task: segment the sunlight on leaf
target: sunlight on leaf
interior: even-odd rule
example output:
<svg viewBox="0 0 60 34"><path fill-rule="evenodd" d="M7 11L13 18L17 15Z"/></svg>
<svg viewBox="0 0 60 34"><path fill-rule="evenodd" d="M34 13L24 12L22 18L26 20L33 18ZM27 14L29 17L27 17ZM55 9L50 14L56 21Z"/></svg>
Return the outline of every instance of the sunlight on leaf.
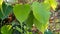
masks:
<svg viewBox="0 0 60 34"><path fill-rule="evenodd" d="M3 0L0 0L0 8L1 8Z"/></svg>
<svg viewBox="0 0 60 34"><path fill-rule="evenodd" d="M8 31L9 30L13 27L10 25L6 26L8 27Z"/></svg>
<svg viewBox="0 0 60 34"><path fill-rule="evenodd" d="M50 6L54 9L52 10L55 10L57 6L57 1L55 0L46 0L44 1L49 2Z"/></svg>
<svg viewBox="0 0 60 34"><path fill-rule="evenodd" d="M9 25L4 25L1 29L1 33L4 34L12 34L12 30L11 27L13 26Z"/></svg>

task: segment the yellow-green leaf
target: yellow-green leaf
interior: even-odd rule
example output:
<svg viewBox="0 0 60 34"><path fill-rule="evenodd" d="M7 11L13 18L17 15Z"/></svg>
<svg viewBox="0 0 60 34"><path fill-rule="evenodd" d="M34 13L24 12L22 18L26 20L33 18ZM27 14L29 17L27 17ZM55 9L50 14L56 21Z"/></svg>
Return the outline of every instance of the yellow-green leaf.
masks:
<svg viewBox="0 0 60 34"><path fill-rule="evenodd" d="M48 2L49 2L50 6L54 9L52 10L55 10L57 6L57 1L55 0L44 0Z"/></svg>
<svg viewBox="0 0 60 34"><path fill-rule="evenodd" d="M3 1L3 0L0 0L0 9Z"/></svg>
<svg viewBox="0 0 60 34"><path fill-rule="evenodd" d="M37 21L34 20L35 22L34 23L35 23L36 27L41 31L44 32L47 24L49 22L50 12L49 11L50 11L50 5L48 3L44 3L44 2L40 3L39 2L33 2L33 4L32 4L32 10L33 10L34 17L36 18ZM39 26L41 26L39 27ZM38 22L37 22L38 21Z"/></svg>
<svg viewBox="0 0 60 34"><path fill-rule="evenodd" d="M1 29L1 33L4 34L12 34L12 28L11 30L12 26L10 25L4 25Z"/></svg>

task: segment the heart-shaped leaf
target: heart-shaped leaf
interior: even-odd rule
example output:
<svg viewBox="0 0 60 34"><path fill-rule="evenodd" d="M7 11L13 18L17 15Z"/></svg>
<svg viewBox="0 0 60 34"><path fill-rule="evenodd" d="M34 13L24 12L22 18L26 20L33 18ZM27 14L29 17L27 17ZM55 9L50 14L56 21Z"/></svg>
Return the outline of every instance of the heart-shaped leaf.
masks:
<svg viewBox="0 0 60 34"><path fill-rule="evenodd" d="M33 13L36 19L42 23L45 23L45 21L49 20L50 14L49 10L50 12L50 8L49 4L45 3L41 3L35 2L32 4L32 7ZM48 5L48 6L47 7L47 5Z"/></svg>
<svg viewBox="0 0 60 34"><path fill-rule="evenodd" d="M20 22L24 22L27 18L30 12L30 5L28 4L22 5L18 4L16 5L15 5L13 9L14 11L14 13L16 17Z"/></svg>
<svg viewBox="0 0 60 34"><path fill-rule="evenodd" d="M48 3L44 3L44 2L40 3L39 2L33 2L33 4L32 4L32 10L33 10L33 13L35 17L39 22L40 25L42 25L40 27L37 25L36 26L38 27L39 30L41 30L42 32L45 32L43 30L45 30L46 25L48 23L49 20L50 14L49 10L50 10L50 5ZM37 22L34 23L39 24ZM42 30L42 29L44 29ZM47 5L48 5L48 6Z"/></svg>

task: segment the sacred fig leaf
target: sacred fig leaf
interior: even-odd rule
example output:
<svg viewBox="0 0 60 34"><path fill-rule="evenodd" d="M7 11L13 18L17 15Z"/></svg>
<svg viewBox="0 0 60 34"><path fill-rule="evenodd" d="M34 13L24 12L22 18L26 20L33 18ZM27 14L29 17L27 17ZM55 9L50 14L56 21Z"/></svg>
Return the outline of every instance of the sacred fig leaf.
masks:
<svg viewBox="0 0 60 34"><path fill-rule="evenodd" d="M44 23L49 20L50 14L49 10L51 9L49 7L51 6L46 6L50 4L44 3L46 4L43 3L33 2L32 7L33 13L35 17L39 22Z"/></svg>
<svg viewBox="0 0 60 34"><path fill-rule="evenodd" d="M27 4L22 5L18 4L16 5L15 5L13 9L14 11L14 13L18 21L19 20L20 22L24 22L27 18L30 12L30 6L31 5Z"/></svg>
<svg viewBox="0 0 60 34"><path fill-rule="evenodd" d="M0 8L1 8L3 0L0 0Z"/></svg>
<svg viewBox="0 0 60 34"><path fill-rule="evenodd" d="M32 4L32 10L33 10L34 17L37 19L37 21L39 21L39 24L41 24L42 26L38 27L39 30L41 30L43 32L43 30L45 30L45 26L49 22L50 12L49 12L50 11L50 5L48 3L44 3L42 2L42 3L39 3L39 2L33 2L33 4ZM35 25L38 26L38 25ZM37 24L37 22L36 23ZM42 30L42 29L44 29ZM48 5L48 6L47 6ZM42 23L42 24L41 23ZM41 29L40 29L41 28Z"/></svg>

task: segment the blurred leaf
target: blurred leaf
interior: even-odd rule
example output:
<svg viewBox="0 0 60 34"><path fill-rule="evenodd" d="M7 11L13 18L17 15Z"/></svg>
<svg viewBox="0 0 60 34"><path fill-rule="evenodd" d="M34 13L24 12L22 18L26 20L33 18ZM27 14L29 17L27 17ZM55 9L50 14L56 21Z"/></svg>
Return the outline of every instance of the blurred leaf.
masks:
<svg viewBox="0 0 60 34"><path fill-rule="evenodd" d="M47 29L44 33L45 34L53 34L53 32L52 31Z"/></svg>
<svg viewBox="0 0 60 34"><path fill-rule="evenodd" d="M6 5L5 2L3 2L2 7L3 12L5 16L7 16L13 11L13 7L10 5Z"/></svg>
<svg viewBox="0 0 60 34"><path fill-rule="evenodd" d="M0 5L2 5L3 0L0 0Z"/></svg>
<svg viewBox="0 0 60 34"><path fill-rule="evenodd" d="M14 13L16 17L21 23L25 21L27 18L30 12L30 5L28 4L22 5L18 4L16 5L15 5L13 9L14 11Z"/></svg>
<svg viewBox="0 0 60 34"><path fill-rule="evenodd" d="M1 8L3 0L0 0L0 8Z"/></svg>
<svg viewBox="0 0 60 34"><path fill-rule="evenodd" d="M44 0L48 2L49 2L49 3L53 10L55 10L57 6L57 1L55 0Z"/></svg>
<svg viewBox="0 0 60 34"><path fill-rule="evenodd" d="M49 2L51 6L53 9L54 10L55 10L57 6L57 2L54 0L49 0Z"/></svg>
<svg viewBox="0 0 60 34"><path fill-rule="evenodd" d="M12 34L12 28L11 30L12 26L10 25L6 25L1 28L1 33L4 34Z"/></svg>
<svg viewBox="0 0 60 34"><path fill-rule="evenodd" d="M49 20L49 17L50 17L50 12L49 12L50 11L50 5L48 3L38 3L38 2L33 2L33 4L32 4L32 10L33 10L33 13L35 17L39 21L39 23L36 22L36 24L40 24L41 26L40 27L38 25L36 25L40 31L41 30L42 32L45 32L43 30L45 30L45 26L48 23ZM42 30L42 29L44 29Z"/></svg>

